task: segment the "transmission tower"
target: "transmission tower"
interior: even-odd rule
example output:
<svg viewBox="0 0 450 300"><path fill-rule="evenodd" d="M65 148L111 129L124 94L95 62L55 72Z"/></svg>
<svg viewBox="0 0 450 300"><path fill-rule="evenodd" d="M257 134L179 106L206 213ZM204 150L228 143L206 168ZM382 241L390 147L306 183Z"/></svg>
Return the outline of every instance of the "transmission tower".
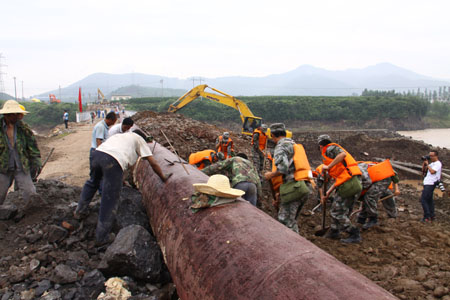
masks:
<svg viewBox="0 0 450 300"><path fill-rule="evenodd" d="M3 75L5 75L7 74L3 72L2 68L8 66L3 64L2 63L2 58L4 58L4 57L1 52L0 55L0 92L3 93L5 92L5 88L4 84Z"/></svg>

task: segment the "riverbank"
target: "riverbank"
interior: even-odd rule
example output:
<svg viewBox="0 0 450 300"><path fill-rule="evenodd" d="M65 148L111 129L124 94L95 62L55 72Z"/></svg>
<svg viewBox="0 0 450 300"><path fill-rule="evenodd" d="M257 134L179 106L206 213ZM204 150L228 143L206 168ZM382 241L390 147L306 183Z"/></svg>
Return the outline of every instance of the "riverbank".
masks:
<svg viewBox="0 0 450 300"><path fill-rule="evenodd" d="M410 137L415 140L422 141L435 147L438 147L450 149L450 128L433 128L429 129L410 131L398 131L396 132L406 137Z"/></svg>

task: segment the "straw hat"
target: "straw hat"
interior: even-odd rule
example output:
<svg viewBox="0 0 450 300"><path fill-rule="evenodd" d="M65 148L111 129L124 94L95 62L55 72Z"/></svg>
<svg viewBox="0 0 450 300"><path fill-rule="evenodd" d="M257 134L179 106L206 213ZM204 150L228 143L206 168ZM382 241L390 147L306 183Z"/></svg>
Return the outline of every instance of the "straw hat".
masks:
<svg viewBox="0 0 450 300"><path fill-rule="evenodd" d="M0 110L0 114L6 114L21 113L25 114L29 112L21 108L21 106L17 101L13 100L9 100L5 102L2 109Z"/></svg>
<svg viewBox="0 0 450 300"><path fill-rule="evenodd" d="M241 190L231 188L228 178L223 175L217 174L211 176L206 184L202 183L193 184L196 192L213 195L215 196L227 198L236 198L241 196L246 193Z"/></svg>

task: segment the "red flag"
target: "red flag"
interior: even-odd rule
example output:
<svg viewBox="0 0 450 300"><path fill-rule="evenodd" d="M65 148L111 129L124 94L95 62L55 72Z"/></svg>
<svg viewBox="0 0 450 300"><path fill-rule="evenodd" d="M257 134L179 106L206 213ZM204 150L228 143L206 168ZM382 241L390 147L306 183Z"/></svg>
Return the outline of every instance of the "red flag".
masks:
<svg viewBox="0 0 450 300"><path fill-rule="evenodd" d="M81 87L79 87L79 94L78 98L79 106L79 111L82 112L82 100L81 91Z"/></svg>

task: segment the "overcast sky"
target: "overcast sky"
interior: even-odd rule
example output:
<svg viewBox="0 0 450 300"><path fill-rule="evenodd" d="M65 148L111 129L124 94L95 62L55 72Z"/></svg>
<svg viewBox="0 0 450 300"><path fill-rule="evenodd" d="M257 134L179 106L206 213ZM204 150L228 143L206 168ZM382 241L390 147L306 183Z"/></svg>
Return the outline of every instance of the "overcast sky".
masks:
<svg viewBox="0 0 450 300"><path fill-rule="evenodd" d="M383 0L371 1L358 0L302 1L229 0L225 1L137 0L118 1L112 0L57 0L2 1L0 8L0 52L3 56L2 63L8 66L2 68L6 92L14 96L14 75L17 79L18 97L22 95L20 82L24 82L25 97L68 85L96 72L117 73L135 72L184 78L192 76L219 77L232 75L247 76L262 76L289 71L303 64L334 70L365 67L383 62L388 62L421 74L443 79L450 79L450 1Z"/></svg>

